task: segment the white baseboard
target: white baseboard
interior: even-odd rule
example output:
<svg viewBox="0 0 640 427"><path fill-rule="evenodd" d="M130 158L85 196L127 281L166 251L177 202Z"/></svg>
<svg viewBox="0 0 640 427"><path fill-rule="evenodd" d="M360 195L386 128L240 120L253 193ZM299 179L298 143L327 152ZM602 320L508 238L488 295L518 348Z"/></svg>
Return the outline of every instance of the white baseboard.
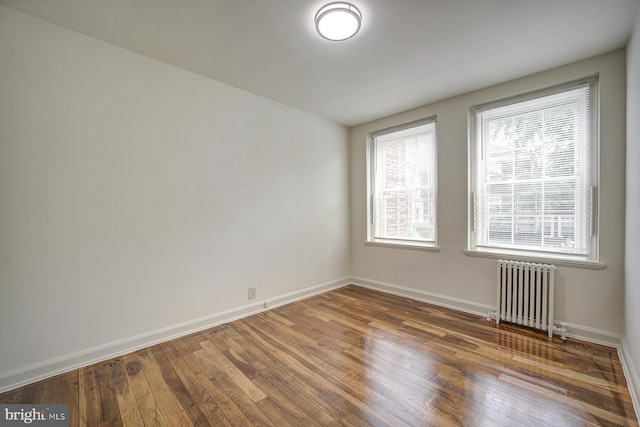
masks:
<svg viewBox="0 0 640 427"><path fill-rule="evenodd" d="M566 327L567 331L567 337L578 339L584 341L607 346L612 347L619 348L621 344L621 338L620 334L593 328L587 326L570 323L566 323L562 322L562 325Z"/></svg>
<svg viewBox="0 0 640 427"><path fill-rule="evenodd" d="M358 277L352 277L352 283L362 287L368 288L391 294L448 308L476 315L486 316L489 310L495 310L495 307L470 301L428 292L415 289Z"/></svg>
<svg viewBox="0 0 640 427"><path fill-rule="evenodd" d="M340 288L352 283L352 277L346 277L341 279L340 279L312 287L286 294L266 300L263 303L264 308L274 308L316 295Z"/></svg>
<svg viewBox="0 0 640 427"><path fill-rule="evenodd" d="M632 361L628 356L630 354L626 339L623 335L621 346L618 349L618 354L620 359L631 396L633 405L637 418L640 418L640 378L637 370Z"/></svg>
<svg viewBox="0 0 640 427"><path fill-rule="evenodd" d="M265 311L269 308L282 305L318 294L342 287L351 282L348 277L307 288L276 297L266 301L257 302L157 330L105 344L60 357L33 364L14 370L0 373L0 393L31 383L128 353L163 342L246 317Z"/></svg>

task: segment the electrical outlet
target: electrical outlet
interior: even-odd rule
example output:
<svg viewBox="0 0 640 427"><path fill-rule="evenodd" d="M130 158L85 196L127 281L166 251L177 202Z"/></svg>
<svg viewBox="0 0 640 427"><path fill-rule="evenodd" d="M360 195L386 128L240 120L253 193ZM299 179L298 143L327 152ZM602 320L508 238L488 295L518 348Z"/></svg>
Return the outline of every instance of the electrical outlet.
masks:
<svg viewBox="0 0 640 427"><path fill-rule="evenodd" d="M256 299L256 287L252 287L248 288L248 299L251 300Z"/></svg>

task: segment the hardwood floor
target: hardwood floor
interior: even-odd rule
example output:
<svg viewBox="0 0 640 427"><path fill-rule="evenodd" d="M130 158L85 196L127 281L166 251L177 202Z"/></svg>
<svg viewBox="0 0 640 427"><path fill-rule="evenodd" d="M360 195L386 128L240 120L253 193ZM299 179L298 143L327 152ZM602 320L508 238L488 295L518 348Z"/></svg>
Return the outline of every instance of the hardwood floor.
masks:
<svg viewBox="0 0 640 427"><path fill-rule="evenodd" d="M638 425L623 372L615 349L574 340L549 339L542 333L503 324L499 327L483 318L353 286L349 286L327 293L42 381L0 395L0 403L65 403L70 405L70 426L144 426L167 425L176 426L271 425L328 426L353 425L416 426L420 425L561 426Z"/></svg>

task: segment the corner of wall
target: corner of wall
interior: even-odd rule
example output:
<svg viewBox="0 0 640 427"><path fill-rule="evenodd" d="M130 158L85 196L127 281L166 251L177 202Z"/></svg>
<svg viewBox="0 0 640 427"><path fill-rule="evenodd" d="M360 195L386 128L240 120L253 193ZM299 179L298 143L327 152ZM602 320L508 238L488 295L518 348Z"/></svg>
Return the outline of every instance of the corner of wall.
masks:
<svg viewBox="0 0 640 427"><path fill-rule="evenodd" d="M640 418L640 378L638 375L638 371L634 365L632 360L629 356L629 349L625 335L624 337L623 335L621 347L619 347L618 352L619 357L631 396L633 405L637 418Z"/></svg>
<svg viewBox="0 0 640 427"><path fill-rule="evenodd" d="M640 162L640 124L636 119L640 113L640 8L636 14L635 27L627 45L626 54L627 71L626 140L626 178L625 225L624 310L623 335L620 356L636 413L640 418L640 359L640 318L638 314L637 307L640 302L640 268L637 263L640 253L637 242L640 237L640 225L636 222L640 213L640 185L640 171L637 166Z"/></svg>

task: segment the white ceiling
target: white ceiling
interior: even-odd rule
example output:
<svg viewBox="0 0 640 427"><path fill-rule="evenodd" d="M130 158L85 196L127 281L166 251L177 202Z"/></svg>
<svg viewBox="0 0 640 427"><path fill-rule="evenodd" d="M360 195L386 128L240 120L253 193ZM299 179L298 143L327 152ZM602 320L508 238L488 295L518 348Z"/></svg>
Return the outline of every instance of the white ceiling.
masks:
<svg viewBox="0 0 640 427"><path fill-rule="evenodd" d="M354 38L345 42L330 42L316 34L313 19L316 11L329 0L0 0L0 4L107 42L348 126L352 126L449 97L624 47L632 30L640 0L352 0L363 14L362 29Z"/></svg>

